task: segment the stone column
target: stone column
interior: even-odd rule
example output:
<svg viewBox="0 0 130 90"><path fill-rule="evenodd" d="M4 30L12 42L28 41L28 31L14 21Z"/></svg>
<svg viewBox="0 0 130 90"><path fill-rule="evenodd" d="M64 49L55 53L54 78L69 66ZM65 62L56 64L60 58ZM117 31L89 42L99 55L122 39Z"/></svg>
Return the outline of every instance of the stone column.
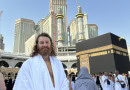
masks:
<svg viewBox="0 0 130 90"><path fill-rule="evenodd" d="M64 42L63 35L63 30L64 32L63 28L64 30L63 25L63 20L64 16L63 16L61 8L58 9L58 14L56 15L57 21L57 27L58 37L58 41L57 39L58 43L58 46L63 46Z"/></svg>
<svg viewBox="0 0 130 90"><path fill-rule="evenodd" d="M85 40L85 38L84 34L85 32L84 33L83 20L83 15L81 9L80 5L79 7L78 5L78 11L76 16L77 18L78 30L79 33L78 42Z"/></svg>

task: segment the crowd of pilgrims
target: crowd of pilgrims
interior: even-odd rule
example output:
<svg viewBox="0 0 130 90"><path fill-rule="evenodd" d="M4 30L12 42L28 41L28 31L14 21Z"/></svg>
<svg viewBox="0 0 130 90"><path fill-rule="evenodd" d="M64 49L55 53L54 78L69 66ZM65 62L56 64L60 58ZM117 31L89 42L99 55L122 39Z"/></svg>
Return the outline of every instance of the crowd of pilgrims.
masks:
<svg viewBox="0 0 130 90"><path fill-rule="evenodd" d="M65 69L65 72L67 76L69 82L70 90L130 90L130 75L128 76L127 74L123 73L124 74L119 74L119 72L117 71L113 72L115 73L110 72L110 73L105 72L97 74L92 74L94 75L88 74L87 75L84 70L82 74L79 72L80 75L75 74L77 75L75 75L73 72L71 73L69 75ZM90 83L93 83L89 81L90 79L95 82L96 86L96 89L92 88L95 87L94 83L93 85ZM80 77L81 77L81 75L83 77L79 79L82 81L79 82L78 82L79 76ZM85 73L87 76L84 76ZM81 85L79 86L77 86L79 84ZM93 87L88 86L90 85ZM77 83L77 82L79 83L77 84Z"/></svg>
<svg viewBox="0 0 130 90"><path fill-rule="evenodd" d="M130 77L128 77L128 75L124 73L123 74L119 74L118 70L117 72L116 70L115 73L109 72L111 73L103 72L105 73L100 73L96 75L97 74L93 74L92 76L97 85L99 89L100 90L129 90L130 86L129 88L130 84Z"/></svg>
<svg viewBox="0 0 130 90"><path fill-rule="evenodd" d="M80 72L75 74L76 73L72 72L68 73L66 69L65 72L65 73L69 83L69 90L130 90L130 75L128 78L128 75L124 73L123 74L119 74L119 72L117 71L113 72L115 73L110 72L110 73L105 72L97 74L92 74L94 75L89 74L88 69L86 67L82 67L84 68L81 68ZM13 78L9 77L8 79L5 79L5 82L6 90L12 90L13 88L13 86L15 82L16 81L11 79ZM123 86L124 84L124 88Z"/></svg>

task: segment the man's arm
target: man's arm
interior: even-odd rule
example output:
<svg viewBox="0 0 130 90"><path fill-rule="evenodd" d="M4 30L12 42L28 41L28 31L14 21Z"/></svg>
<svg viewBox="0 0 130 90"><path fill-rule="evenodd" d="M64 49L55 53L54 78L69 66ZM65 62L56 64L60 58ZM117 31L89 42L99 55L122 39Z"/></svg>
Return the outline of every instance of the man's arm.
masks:
<svg viewBox="0 0 130 90"><path fill-rule="evenodd" d="M0 73L0 90L6 90L6 88L3 75L4 74Z"/></svg>

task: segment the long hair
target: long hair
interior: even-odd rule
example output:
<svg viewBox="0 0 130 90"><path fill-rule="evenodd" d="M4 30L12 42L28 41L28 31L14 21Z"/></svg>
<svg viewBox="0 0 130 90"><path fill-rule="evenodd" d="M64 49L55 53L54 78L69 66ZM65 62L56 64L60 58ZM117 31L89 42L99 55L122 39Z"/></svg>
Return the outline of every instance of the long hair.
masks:
<svg viewBox="0 0 130 90"><path fill-rule="evenodd" d="M35 46L33 47L33 51L30 56L33 57L37 55L38 55L39 52L38 47L38 41L40 37L46 37L50 39L51 45L51 51L50 56L56 56L56 51L55 53L54 45L50 36L46 33L42 33L39 35L38 36L35 42Z"/></svg>

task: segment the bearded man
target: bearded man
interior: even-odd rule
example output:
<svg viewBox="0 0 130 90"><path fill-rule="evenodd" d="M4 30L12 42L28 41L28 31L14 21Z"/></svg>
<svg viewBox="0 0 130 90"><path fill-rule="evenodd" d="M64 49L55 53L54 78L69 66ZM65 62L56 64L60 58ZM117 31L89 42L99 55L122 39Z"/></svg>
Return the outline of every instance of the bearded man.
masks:
<svg viewBox="0 0 130 90"><path fill-rule="evenodd" d="M51 37L46 33L42 33L37 37L35 47L34 45L33 51L30 58L23 63L22 67L21 67L15 82L13 90L69 90L69 84L66 77L61 61L56 59L56 54L55 52L53 43Z"/></svg>

